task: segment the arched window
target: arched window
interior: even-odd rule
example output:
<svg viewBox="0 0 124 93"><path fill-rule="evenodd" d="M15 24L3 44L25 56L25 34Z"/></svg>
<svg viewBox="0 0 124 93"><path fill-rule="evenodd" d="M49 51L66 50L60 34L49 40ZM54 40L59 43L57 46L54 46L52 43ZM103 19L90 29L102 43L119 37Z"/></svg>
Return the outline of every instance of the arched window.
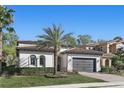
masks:
<svg viewBox="0 0 124 93"><path fill-rule="evenodd" d="M106 59L105 62L105 66L109 66L109 59Z"/></svg>
<svg viewBox="0 0 124 93"><path fill-rule="evenodd" d="M44 68L45 66L45 57L46 56L42 55L40 57L40 66L41 64Z"/></svg>
<svg viewBox="0 0 124 93"><path fill-rule="evenodd" d="M31 55L30 57L31 63L31 65L37 65L37 59L35 55Z"/></svg>

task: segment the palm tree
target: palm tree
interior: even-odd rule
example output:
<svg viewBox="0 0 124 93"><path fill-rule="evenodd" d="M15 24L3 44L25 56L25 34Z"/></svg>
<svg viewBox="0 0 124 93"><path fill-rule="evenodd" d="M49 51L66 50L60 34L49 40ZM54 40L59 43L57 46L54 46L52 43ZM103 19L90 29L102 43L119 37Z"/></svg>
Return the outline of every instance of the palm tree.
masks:
<svg viewBox="0 0 124 93"><path fill-rule="evenodd" d="M10 32L15 30L11 27L10 26L13 22L13 14L14 10L8 8L3 6L0 6L0 60L1 62L2 61L3 55L2 56L3 48L3 30L10 31ZM2 64L0 61L0 72L2 71Z"/></svg>
<svg viewBox="0 0 124 93"><path fill-rule="evenodd" d="M49 28L45 28L42 30L46 33L42 35L37 36L39 37L38 44L40 44L42 47L42 45L50 47L53 47L54 49L54 73L52 74L56 75L57 71L57 66L58 56L61 45L63 45L63 42L67 40L66 36L67 38L67 34L64 35L64 32L62 28L61 27L61 26L52 25L54 26L52 28L48 27Z"/></svg>

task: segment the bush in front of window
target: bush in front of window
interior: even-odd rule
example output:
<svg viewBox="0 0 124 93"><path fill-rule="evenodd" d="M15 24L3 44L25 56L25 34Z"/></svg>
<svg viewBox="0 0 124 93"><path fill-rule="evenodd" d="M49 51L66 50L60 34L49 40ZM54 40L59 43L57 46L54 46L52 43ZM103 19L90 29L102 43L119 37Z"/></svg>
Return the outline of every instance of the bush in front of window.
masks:
<svg viewBox="0 0 124 93"><path fill-rule="evenodd" d="M4 67L3 70L2 74L11 75L20 75L31 76L36 75L34 76L38 75L36 76L43 75L49 73L53 73L53 70L55 70L51 67L45 67L39 68L41 67L37 68L39 67L35 68L36 67L28 68L24 67L26 68L18 68L14 65L12 66Z"/></svg>
<svg viewBox="0 0 124 93"><path fill-rule="evenodd" d="M43 75L47 73L53 73L53 68L52 67L48 67L42 68L44 67L40 68L20 68L20 74L23 75L30 76L35 75L40 76L38 75Z"/></svg>
<svg viewBox="0 0 124 93"><path fill-rule="evenodd" d="M2 68L2 74L7 75L14 75L20 73L20 68L18 68L14 65L10 65L12 66L6 66Z"/></svg>

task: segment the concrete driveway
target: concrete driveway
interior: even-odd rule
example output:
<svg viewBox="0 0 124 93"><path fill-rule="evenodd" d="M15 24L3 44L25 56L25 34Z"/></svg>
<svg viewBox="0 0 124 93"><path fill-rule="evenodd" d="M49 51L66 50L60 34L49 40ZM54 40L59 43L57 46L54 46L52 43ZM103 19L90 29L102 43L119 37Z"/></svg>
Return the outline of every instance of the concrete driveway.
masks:
<svg viewBox="0 0 124 93"><path fill-rule="evenodd" d="M99 79L110 82L122 82L120 81L124 82L124 77L116 75L111 74L97 73L92 72L94 73L86 72L79 72L79 74L90 77Z"/></svg>

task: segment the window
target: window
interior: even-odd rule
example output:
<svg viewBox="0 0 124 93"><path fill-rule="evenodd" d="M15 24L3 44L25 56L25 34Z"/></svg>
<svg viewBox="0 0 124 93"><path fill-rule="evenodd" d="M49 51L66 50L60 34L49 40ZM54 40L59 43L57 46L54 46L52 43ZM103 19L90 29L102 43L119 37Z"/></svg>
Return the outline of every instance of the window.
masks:
<svg viewBox="0 0 124 93"><path fill-rule="evenodd" d="M31 65L37 65L37 59L35 55L31 55L30 57L31 63Z"/></svg>
<svg viewBox="0 0 124 93"><path fill-rule="evenodd" d="M40 57L40 66L41 64L44 68L45 66L45 57L46 56L42 55Z"/></svg>

